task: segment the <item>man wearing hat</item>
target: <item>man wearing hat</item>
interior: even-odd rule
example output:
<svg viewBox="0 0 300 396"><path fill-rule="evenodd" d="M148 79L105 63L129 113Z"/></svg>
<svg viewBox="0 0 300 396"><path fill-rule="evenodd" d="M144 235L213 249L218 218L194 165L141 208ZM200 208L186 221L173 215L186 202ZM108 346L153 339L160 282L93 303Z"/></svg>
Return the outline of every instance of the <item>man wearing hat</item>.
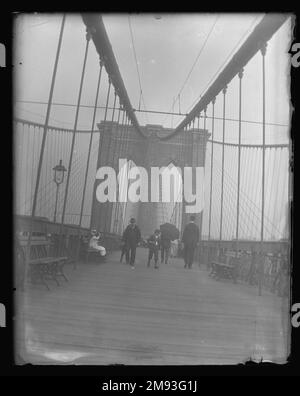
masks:
<svg viewBox="0 0 300 396"><path fill-rule="evenodd" d="M135 259L136 253L136 248L141 239L141 233L139 228L136 224L136 222L134 218L130 218L130 223L126 228L123 234L122 239L125 245L126 249L126 263L131 265L132 268L134 268Z"/></svg>
<svg viewBox="0 0 300 396"><path fill-rule="evenodd" d="M195 217L196 216L192 215L190 217L190 221L185 227L183 232L182 241L184 245L184 260L185 264L184 268L186 268L191 269L192 267L194 257L194 253L198 243L200 233L199 228L195 223Z"/></svg>

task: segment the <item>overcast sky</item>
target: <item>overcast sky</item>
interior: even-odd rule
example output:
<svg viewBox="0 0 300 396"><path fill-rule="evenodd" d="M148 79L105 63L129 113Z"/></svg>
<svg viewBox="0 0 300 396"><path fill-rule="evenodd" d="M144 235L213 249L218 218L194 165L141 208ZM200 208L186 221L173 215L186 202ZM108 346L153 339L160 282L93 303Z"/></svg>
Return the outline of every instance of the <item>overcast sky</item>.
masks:
<svg viewBox="0 0 300 396"><path fill-rule="evenodd" d="M173 14L151 15L104 14L103 20L126 88L133 107L138 109L140 98L140 88L133 48L134 43L143 93L142 108L160 111L189 111L262 18L263 14ZM41 123L45 121L46 105L17 102L21 100L47 102L62 17L60 14L23 14L16 18L14 38L15 50L14 55L16 116ZM266 121L280 125L266 125L266 143L287 143L289 128L289 82L291 26L289 19L276 33L268 44L266 60ZM68 14L66 21L53 98L54 102L75 104L77 100L85 46L85 27L79 14ZM288 157L270 156L267 152L266 161L267 186L266 191L268 198L266 212L275 225L281 222L284 228L287 191ZM262 122L262 57L259 53L246 65L243 79L242 120ZM92 41L88 57L81 104L94 105L99 65L99 59ZM259 169L261 158L254 153L253 160L243 164L245 183L252 188L247 193L259 208L259 194L257 200L253 195L259 186L260 174L254 171L253 166ZM75 107L52 106L49 124L72 129L74 125ZM175 127L184 117L137 113L140 124L160 124L166 127ZM238 76L229 84L226 99L226 117L238 119ZM262 124L242 123L242 142L262 144ZM50 174L43 174L42 184L49 185L48 197L55 192L51 178L51 169L61 157L66 163L68 155L62 155L58 149L44 166ZM93 109L82 108L79 114L78 129L90 130L91 126ZM238 122L226 121L226 142L238 142ZM98 105L105 105L107 87L107 76L104 72ZM78 136L75 149L78 159L87 146L87 140L83 142L84 136ZM33 141L26 159L27 167L20 165L21 170L35 169L27 158L37 158ZM216 120L214 139L222 140L222 120ZM222 117L222 93L216 99L215 116ZM221 161L220 147L216 147L214 161ZM101 122L105 111L98 110L96 121ZM229 171L230 176L236 177L236 161L232 161L235 168ZM30 182L20 174L25 189ZM30 203L30 192L21 194ZM208 119L206 127L211 134L211 120ZM277 203L278 190L282 191L282 199ZM277 184L272 181L276 166ZM75 213L78 209L74 203L70 210ZM29 172L31 183L33 189L33 175ZM227 207L234 205L230 197ZM85 170L80 166L77 175ZM23 153L23 146L20 142L19 149ZM214 213L218 218L218 210L214 208ZM211 116L211 105L207 114ZM91 187L93 183L93 174L91 174ZM217 193L216 198L218 207L219 197ZM206 156L209 160L210 148ZM247 220L241 218L241 224ZM180 105L178 98L180 92Z"/></svg>
<svg viewBox="0 0 300 396"><path fill-rule="evenodd" d="M163 14L159 16L151 14L104 14L103 19L126 88L133 107L138 109L140 98L139 81L132 43L132 38L135 47L144 99L140 106L149 110L187 112L193 107L200 95L204 93L216 74L220 70L246 38L264 14L194 14ZM62 15L56 14L24 14L16 18L15 45L16 99L21 100L47 101ZM287 125L289 118L289 62L290 24L288 20L274 36L268 45L266 61L267 121ZM67 17L53 100L55 102L76 103L77 99L85 45L85 27L79 14L71 14ZM261 121L262 114L261 65L261 55L257 54L246 67L243 82L243 119ZM90 48L83 91L82 104L94 105L98 67L98 57L93 43ZM74 124L75 108L53 106L51 113L51 124L72 128ZM18 117L44 122L46 105L18 103L16 107ZM149 123L175 127L184 117L137 113L137 118L142 125ZM238 79L234 78L228 89L226 117L238 118ZM288 128L282 127L267 128L267 138L275 141L286 140ZM91 128L92 109L81 109L78 128L87 129ZM261 140L261 127L245 124L247 139L254 142ZM228 140L235 141L237 124L228 122ZM104 105L108 78L104 77L99 104ZM216 104L216 116L222 116L222 102L220 94ZM98 122L104 116L100 109L97 115ZM216 139L219 132L218 121L216 127Z"/></svg>

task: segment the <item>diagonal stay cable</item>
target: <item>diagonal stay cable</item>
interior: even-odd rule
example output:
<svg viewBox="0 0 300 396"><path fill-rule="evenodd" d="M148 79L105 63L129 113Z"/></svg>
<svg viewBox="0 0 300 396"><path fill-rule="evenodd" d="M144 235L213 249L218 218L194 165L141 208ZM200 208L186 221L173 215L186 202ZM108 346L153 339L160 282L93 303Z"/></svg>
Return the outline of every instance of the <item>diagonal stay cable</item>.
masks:
<svg viewBox="0 0 300 396"><path fill-rule="evenodd" d="M139 70L137 56L135 47L134 40L133 32L131 23L130 16L128 16L128 20L130 33L133 50L136 67L137 71L139 84L140 92L140 97L141 99L145 110L147 110L146 107L143 92L141 81L140 71ZM144 114L146 114L147 121L149 124L149 121L147 113Z"/></svg>
<svg viewBox="0 0 300 396"><path fill-rule="evenodd" d="M221 65L206 85L199 96L200 97L197 97L189 108L189 110L185 112L188 113L188 111L192 109L196 102L200 99L211 84L215 78L228 62L230 58L239 47L242 43L246 36L249 35L254 25L260 17L261 16L257 16L251 24L250 26L237 43L234 47Z"/></svg>
<svg viewBox="0 0 300 396"><path fill-rule="evenodd" d="M182 92L186 85L197 63L204 49L213 30L220 16L218 15L217 15L215 20L209 31L203 44L200 49L194 62L180 90L179 91L178 95L176 97L178 98Z"/></svg>
<svg viewBox="0 0 300 396"><path fill-rule="evenodd" d="M244 201L247 206L252 213L253 216L259 219L259 217L257 214L258 209L259 211L259 207L257 205L242 188L241 190L241 197L242 195L245 200ZM225 170L224 169L224 173L227 178L228 182L232 184L233 186L235 183L235 182L232 176ZM270 226L274 225L275 230L279 231L279 230L272 220L264 216L265 220L269 223ZM220 168L220 164L219 161L214 158L215 163L219 165ZM220 170L217 168L216 168L216 169ZM248 200L248 204L247 202Z"/></svg>
<svg viewBox="0 0 300 396"><path fill-rule="evenodd" d="M173 100L172 106L171 107L169 111L170 112L178 99L180 102L180 96L188 81L200 57L207 43L209 38L212 33L215 26L220 16L221 15L217 15L215 20L208 33L196 57L184 81L178 93ZM168 116L168 115L167 115L163 121L163 124ZM179 111L180 113L182 112L180 111Z"/></svg>

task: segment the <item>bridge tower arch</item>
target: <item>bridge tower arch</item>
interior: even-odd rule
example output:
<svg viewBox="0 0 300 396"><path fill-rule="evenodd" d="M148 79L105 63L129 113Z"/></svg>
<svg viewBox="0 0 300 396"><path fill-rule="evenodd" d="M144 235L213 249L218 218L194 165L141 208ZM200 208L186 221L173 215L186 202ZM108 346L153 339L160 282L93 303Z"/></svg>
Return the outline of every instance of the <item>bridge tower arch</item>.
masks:
<svg viewBox="0 0 300 396"><path fill-rule="evenodd" d="M117 175L119 171L119 160L124 159L128 161L132 160L136 166L142 166L148 171L148 192L149 202L140 202L136 203L137 220L141 228L143 236L153 232L153 227L160 225L149 222L149 218L155 218L153 211L157 210L158 206L156 202L150 202L151 194L151 167L156 167L161 168L173 164L181 170L181 175L184 176L184 167L193 167L193 191L195 194L196 173L194 172L196 167L204 168L206 146L209 135L207 130L196 128L182 131L174 136L167 138L174 130L169 128L164 128L160 125L155 125L149 124L141 128L147 137L145 138L138 134L133 127L127 128L114 122L101 122L98 126L100 134L97 169L104 166L109 166L115 169ZM118 203L109 202L101 203L96 200L96 190L101 180L95 180L92 211L91 227L103 232L109 232L120 233L120 228L116 232L117 227L114 227L115 218L117 211ZM186 203L183 195L182 210L182 224L181 229L186 223L191 213L186 213ZM201 225L202 217L202 213L195 213L197 223Z"/></svg>

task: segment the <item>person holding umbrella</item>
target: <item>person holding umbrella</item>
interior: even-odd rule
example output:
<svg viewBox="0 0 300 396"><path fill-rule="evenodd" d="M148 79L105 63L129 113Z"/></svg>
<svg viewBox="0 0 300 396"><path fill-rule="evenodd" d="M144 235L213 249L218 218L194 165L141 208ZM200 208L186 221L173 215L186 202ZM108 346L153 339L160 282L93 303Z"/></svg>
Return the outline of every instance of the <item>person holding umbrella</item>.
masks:
<svg viewBox="0 0 300 396"><path fill-rule="evenodd" d="M163 230L161 233L161 265L164 261L165 264L168 264L168 260L171 246L171 240L170 235L165 231L167 230Z"/></svg>
<svg viewBox="0 0 300 396"><path fill-rule="evenodd" d="M170 223L165 223L160 226L161 236L161 263L165 262L167 265L170 252L171 245L171 241L175 240L180 237L179 236L179 231L176 227L176 226Z"/></svg>

